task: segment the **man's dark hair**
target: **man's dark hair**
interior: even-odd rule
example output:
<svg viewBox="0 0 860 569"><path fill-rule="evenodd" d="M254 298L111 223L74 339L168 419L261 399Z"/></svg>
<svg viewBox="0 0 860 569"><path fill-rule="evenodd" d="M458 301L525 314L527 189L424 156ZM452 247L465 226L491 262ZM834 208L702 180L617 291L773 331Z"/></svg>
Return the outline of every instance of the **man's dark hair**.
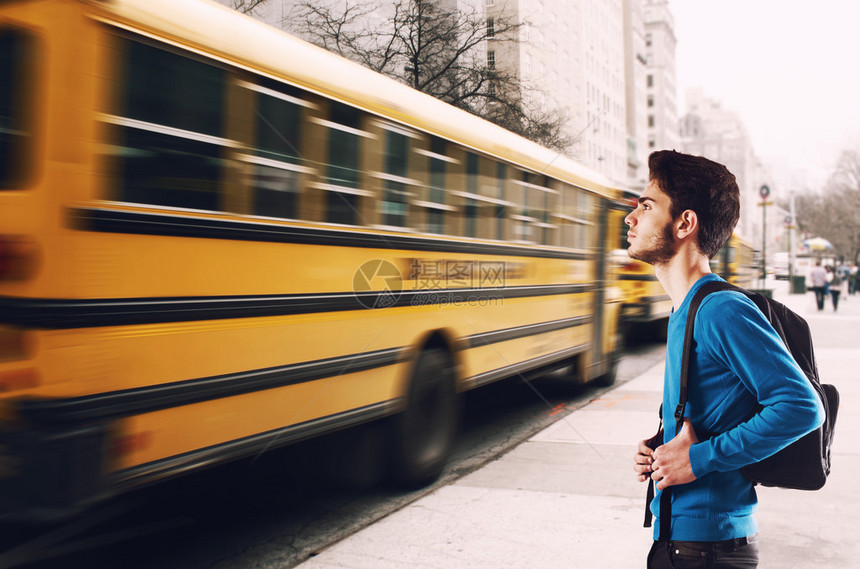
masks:
<svg viewBox="0 0 860 569"><path fill-rule="evenodd" d="M697 214L699 221L698 249L709 258L712 258L730 237L739 219L740 201L739 189L734 175L723 165L702 157L680 153L673 150L654 151L648 158L649 176L671 200L670 214L674 220L684 211L689 209Z"/></svg>

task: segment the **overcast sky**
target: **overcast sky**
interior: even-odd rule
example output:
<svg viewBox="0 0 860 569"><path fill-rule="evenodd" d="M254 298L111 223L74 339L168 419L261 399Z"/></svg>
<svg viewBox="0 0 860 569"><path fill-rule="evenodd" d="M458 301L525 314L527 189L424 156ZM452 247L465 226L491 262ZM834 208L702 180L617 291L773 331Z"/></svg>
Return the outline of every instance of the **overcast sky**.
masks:
<svg viewBox="0 0 860 569"><path fill-rule="evenodd" d="M757 155L774 169L774 184L818 187L832 169L841 151L848 148L860 149L860 2L853 0L820 0L813 2L794 0L669 0L675 20L677 67L681 112L685 112L684 95L688 87L701 87L705 95L721 102L723 108L737 112L745 123Z"/></svg>

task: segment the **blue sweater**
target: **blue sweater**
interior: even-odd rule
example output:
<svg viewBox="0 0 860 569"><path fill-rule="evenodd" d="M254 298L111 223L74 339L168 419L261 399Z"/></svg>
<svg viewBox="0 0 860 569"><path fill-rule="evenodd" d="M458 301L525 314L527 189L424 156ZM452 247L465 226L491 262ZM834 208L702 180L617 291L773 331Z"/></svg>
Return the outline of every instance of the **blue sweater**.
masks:
<svg viewBox="0 0 860 569"><path fill-rule="evenodd" d="M824 419L823 407L817 395L771 325L748 297L736 291L721 291L708 295L699 306L694 332L695 352L691 360L688 381L688 401L685 413L697 433L721 433L691 447L689 454L696 481L672 487L672 539L686 541L716 541L746 536L758 532L754 516L757 500L753 484L741 474L739 468L767 457L821 425ZM665 441L674 437L676 428L673 412L679 400L679 382L684 336L689 305L696 291L706 282L720 278L710 273L695 283L678 310L672 313L669 320L663 403ZM658 520L661 491L657 492L650 508ZM659 523L654 523L654 540L659 538ZM757 402L764 407L757 414Z"/></svg>

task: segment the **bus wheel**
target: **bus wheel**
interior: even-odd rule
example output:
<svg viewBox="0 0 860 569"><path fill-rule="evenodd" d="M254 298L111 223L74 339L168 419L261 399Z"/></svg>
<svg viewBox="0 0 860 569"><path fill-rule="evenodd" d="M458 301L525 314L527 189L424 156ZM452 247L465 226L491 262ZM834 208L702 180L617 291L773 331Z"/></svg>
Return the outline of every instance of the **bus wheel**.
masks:
<svg viewBox="0 0 860 569"><path fill-rule="evenodd" d="M594 379L593 382L596 386L607 387L613 386L615 384L617 377L617 370L620 357L619 351L617 350L610 355L611 361L609 370Z"/></svg>
<svg viewBox="0 0 860 569"><path fill-rule="evenodd" d="M457 425L458 409L453 363L448 353L441 348L431 348L423 351L418 358L408 392L407 409L393 418L392 433L393 437L391 470L394 484L406 488L419 488L431 483L441 475L452 448Z"/></svg>

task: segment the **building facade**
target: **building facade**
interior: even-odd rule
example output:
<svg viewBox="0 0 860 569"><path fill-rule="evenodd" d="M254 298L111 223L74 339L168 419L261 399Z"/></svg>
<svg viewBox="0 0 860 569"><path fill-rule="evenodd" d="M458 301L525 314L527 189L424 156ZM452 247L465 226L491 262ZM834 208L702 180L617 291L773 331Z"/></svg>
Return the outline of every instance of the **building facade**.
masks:
<svg viewBox="0 0 860 569"><path fill-rule="evenodd" d="M495 47L490 41L487 49L496 66L518 74L531 98L526 103L541 109L558 109L569 119L566 135L573 143L568 152L572 158L616 180L623 181L627 174L627 141L623 29L623 0L486 0L488 21L502 16L523 23L518 43Z"/></svg>
<svg viewBox="0 0 860 569"><path fill-rule="evenodd" d="M655 150L677 148L679 140L676 69L675 53L676 47L676 39L674 31L674 21L667 0L643 0L643 7L647 65L646 90L647 128L647 148L649 153Z"/></svg>
<svg viewBox="0 0 860 569"><path fill-rule="evenodd" d="M627 144L627 169L626 184L632 188L644 187L647 182L648 129L647 122L647 97L646 84L648 73L648 64L645 31L642 7L642 0L624 0L625 97L626 107Z"/></svg>
<svg viewBox="0 0 860 569"><path fill-rule="evenodd" d="M570 117L568 135L575 141L570 151L571 157L629 187L642 187L647 180L647 156L652 150L677 147L678 143L678 120L674 22L666 0L487 0L488 14L503 12L529 23L514 53L501 58L495 53L495 65L513 65L527 84L533 84L550 96L547 104L558 104Z"/></svg>
<svg viewBox="0 0 860 569"><path fill-rule="evenodd" d="M725 165L736 176L741 196L741 215L737 228L738 233L760 251L765 243L769 253L785 249L785 219L789 213L773 203L778 191L771 182L772 178L768 170L756 156L744 124L736 113L723 108L719 102L706 96L700 87L685 92L687 112L680 122L681 150L690 154L701 155ZM762 186L768 186L771 193L768 201L772 203L763 209L760 191Z"/></svg>

